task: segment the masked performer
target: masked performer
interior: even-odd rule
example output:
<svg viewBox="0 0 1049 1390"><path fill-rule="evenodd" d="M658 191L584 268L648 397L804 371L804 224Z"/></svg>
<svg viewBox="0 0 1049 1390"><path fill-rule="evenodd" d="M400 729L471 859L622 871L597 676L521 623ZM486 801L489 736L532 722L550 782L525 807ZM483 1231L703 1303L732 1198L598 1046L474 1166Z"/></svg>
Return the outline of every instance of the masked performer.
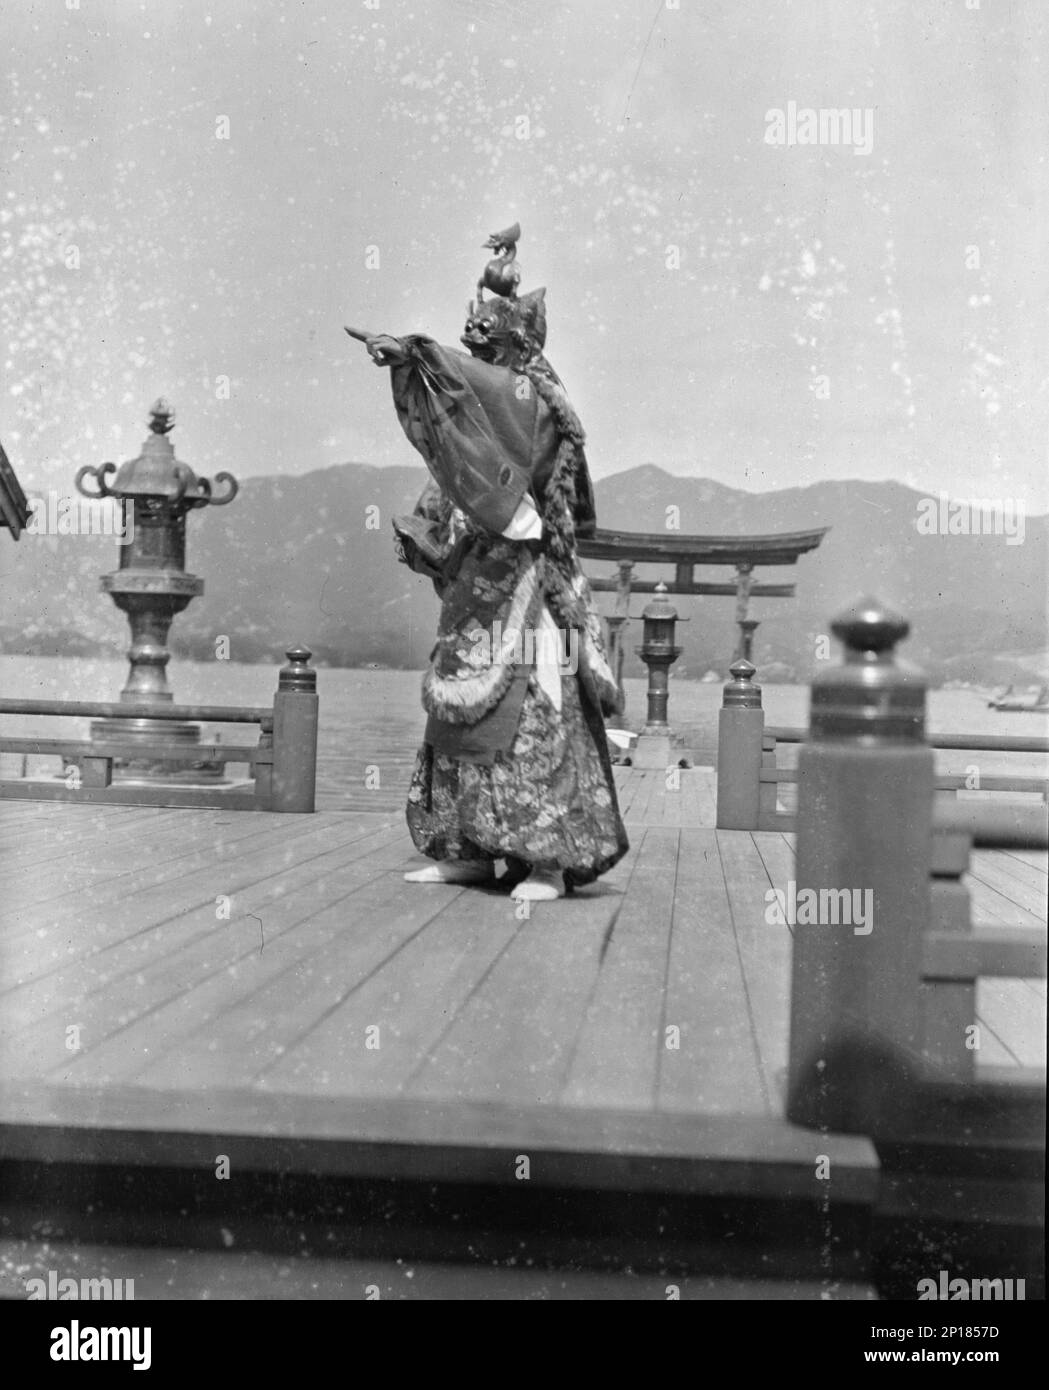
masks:
<svg viewBox="0 0 1049 1390"><path fill-rule="evenodd" d="M423 337L363 336L376 364L390 367L394 405L408 438L427 463L431 478L412 516L395 519L399 558L432 580L442 603L437 640L422 689L428 721L408 793L407 820L415 846L437 863L405 876L413 882L489 883L503 858L516 899L553 899L609 870L629 848L619 812L602 715L615 709L618 692L603 649L601 626L575 550L575 536L594 530L593 495L583 448L584 433L560 381L543 354L546 334L544 289L517 297L516 226L486 243L496 253L485 269L461 339L468 355Z"/></svg>

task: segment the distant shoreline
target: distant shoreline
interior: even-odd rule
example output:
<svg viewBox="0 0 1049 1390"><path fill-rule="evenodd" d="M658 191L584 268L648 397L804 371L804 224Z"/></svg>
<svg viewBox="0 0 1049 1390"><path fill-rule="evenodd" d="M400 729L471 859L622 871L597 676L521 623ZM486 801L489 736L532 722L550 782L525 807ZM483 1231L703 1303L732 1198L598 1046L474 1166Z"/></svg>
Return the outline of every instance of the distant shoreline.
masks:
<svg viewBox="0 0 1049 1390"><path fill-rule="evenodd" d="M923 673L930 689L969 691L980 696L993 696L1009 683L1016 687L1016 694L1021 695L1039 687L1044 681L1035 663L1047 664L1045 653L1030 653L1031 667L1021 665L1022 657L1002 657L1002 661L1015 667L1015 674L971 680L939 675L926 669ZM98 661L125 667L127 660L126 651L85 641L65 649L36 650L30 649L12 650L0 637L0 657L15 661L55 660ZM203 657L192 652L173 652L168 674L175 684L180 663L197 666L220 665L225 668L262 669L282 665L285 660L283 650L276 649L269 653L256 654L250 659L229 658L218 664L213 657ZM422 676L426 667L397 665L391 663L331 661L321 653L313 653L311 665L320 670L388 672ZM674 684L703 685L722 684L730 679L727 666L716 682L704 678L712 667L702 675L671 672ZM808 688L812 678L791 678L779 670L762 681L760 664L757 679L767 685ZM642 671L628 674L626 680L644 683L646 678Z"/></svg>

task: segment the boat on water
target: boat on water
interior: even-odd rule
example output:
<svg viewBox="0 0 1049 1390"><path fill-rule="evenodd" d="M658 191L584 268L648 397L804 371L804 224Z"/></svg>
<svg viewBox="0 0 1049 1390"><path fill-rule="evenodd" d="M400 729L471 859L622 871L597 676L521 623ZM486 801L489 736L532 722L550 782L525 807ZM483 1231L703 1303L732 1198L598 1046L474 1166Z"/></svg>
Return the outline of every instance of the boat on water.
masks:
<svg viewBox="0 0 1049 1390"><path fill-rule="evenodd" d="M987 702L988 708L1005 712L1021 712L1025 711L1049 713L1049 683L1043 683L1036 692L1017 695L1011 683L1002 694L994 697Z"/></svg>

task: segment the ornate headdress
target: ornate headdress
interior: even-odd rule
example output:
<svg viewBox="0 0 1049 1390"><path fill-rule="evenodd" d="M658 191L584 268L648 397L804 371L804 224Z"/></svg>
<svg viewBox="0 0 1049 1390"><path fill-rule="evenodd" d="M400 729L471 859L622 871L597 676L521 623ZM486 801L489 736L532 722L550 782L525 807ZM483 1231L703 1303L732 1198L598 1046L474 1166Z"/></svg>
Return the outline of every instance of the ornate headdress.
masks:
<svg viewBox="0 0 1049 1390"><path fill-rule="evenodd" d="M477 284L477 299L469 304L467 322L461 341L473 356L494 365L507 367L527 377L554 418L559 440L552 471L540 488L548 595L557 616L567 625L577 625L581 610L576 586L575 534L592 532L595 523L593 494L584 451L584 432L561 382L544 355L546 335L545 287L517 296L521 273L515 254L522 230L516 223L504 231L491 234L484 246L493 252ZM495 296L486 300L485 289Z"/></svg>
<svg viewBox="0 0 1049 1390"><path fill-rule="evenodd" d="M504 231L492 233L484 245L495 253L485 267L477 284L477 299L468 304L466 326L460 341L476 358L520 370L530 363L541 361L546 338L545 287L518 297L517 292L521 271L516 259L517 243L521 235L520 225L516 223ZM495 298L485 300L484 289L491 291Z"/></svg>

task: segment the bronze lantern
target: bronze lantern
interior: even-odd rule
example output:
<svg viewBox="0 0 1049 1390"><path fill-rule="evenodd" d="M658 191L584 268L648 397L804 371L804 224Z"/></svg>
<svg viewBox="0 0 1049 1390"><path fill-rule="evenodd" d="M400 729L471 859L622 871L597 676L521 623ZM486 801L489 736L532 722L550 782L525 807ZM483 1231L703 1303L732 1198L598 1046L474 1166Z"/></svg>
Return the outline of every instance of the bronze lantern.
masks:
<svg viewBox="0 0 1049 1390"><path fill-rule="evenodd" d="M660 581L655 587L655 598L642 610L643 642L635 650L648 668L647 719L632 756L633 766L644 769L666 769L673 760L670 728L667 720L669 669L682 650L675 642L677 622L682 621L667 596L668 592L666 584Z"/></svg>
<svg viewBox="0 0 1049 1390"><path fill-rule="evenodd" d="M669 669L680 654L682 647L675 645L676 625L680 619L677 611L668 598L666 585L661 582L656 585L654 599L642 611L643 633L642 645L635 650L649 669L649 677L645 733L664 734L669 728L667 718Z"/></svg>
<svg viewBox="0 0 1049 1390"><path fill-rule="evenodd" d="M101 588L128 617L131 632L130 671L119 700L130 704L171 703L174 699L167 683L166 669L171 656L166 645L171 622L204 588L204 581L185 570L186 516L191 510L232 502L239 485L229 472L216 473L216 482L226 489L216 496L210 481L176 458L169 435L175 424L175 412L163 397L150 408L150 433L139 456L118 466L110 462L79 469L75 484L82 494L93 499L114 498L121 507L127 544L121 546L118 571L102 576ZM93 740L129 746L163 743L187 750L185 762L135 759L132 752L120 764L123 775L181 780L212 780L221 775L221 766L194 760L191 752L200 739L200 726L194 723L143 718L94 720L91 731ZM84 482L94 478L97 491L89 491Z"/></svg>

